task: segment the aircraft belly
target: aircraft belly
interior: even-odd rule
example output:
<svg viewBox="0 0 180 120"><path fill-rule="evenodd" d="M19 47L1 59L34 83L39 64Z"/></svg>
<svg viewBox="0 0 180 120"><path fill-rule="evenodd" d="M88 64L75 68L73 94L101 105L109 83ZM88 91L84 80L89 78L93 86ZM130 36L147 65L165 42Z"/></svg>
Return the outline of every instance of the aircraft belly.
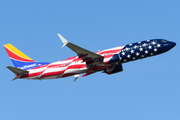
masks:
<svg viewBox="0 0 180 120"><path fill-rule="evenodd" d="M43 77L43 79L55 79L60 77L54 76L49 76L47 77Z"/></svg>

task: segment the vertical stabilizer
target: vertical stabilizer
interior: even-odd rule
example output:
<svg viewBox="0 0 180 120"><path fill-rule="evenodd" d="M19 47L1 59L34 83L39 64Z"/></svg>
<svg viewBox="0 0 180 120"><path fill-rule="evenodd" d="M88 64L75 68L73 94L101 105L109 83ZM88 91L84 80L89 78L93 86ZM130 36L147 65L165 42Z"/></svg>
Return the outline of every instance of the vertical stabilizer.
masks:
<svg viewBox="0 0 180 120"><path fill-rule="evenodd" d="M6 50L11 60L16 68L18 68L26 70L37 67L37 66L46 65L44 64L48 64L50 63L42 62L36 62L26 55L12 45L10 44L5 44L4 47Z"/></svg>

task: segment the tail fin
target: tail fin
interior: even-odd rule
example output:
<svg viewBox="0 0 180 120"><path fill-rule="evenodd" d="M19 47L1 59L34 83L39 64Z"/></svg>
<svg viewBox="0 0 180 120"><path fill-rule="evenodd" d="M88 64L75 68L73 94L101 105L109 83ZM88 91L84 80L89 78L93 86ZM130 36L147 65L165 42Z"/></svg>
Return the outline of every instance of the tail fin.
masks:
<svg viewBox="0 0 180 120"><path fill-rule="evenodd" d="M47 64L50 64L48 63L40 62L36 62L26 55L12 45L10 44L5 44L4 47L5 48L7 52L15 67L18 68L26 70L29 69L39 66Z"/></svg>

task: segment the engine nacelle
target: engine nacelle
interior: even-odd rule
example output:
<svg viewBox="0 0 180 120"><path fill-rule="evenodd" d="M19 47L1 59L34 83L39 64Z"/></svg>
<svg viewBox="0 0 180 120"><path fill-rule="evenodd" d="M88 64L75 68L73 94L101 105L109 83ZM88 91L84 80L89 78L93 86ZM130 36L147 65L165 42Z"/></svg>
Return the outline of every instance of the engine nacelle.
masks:
<svg viewBox="0 0 180 120"><path fill-rule="evenodd" d="M114 67L112 68L107 68L104 72L108 74L108 75L111 74L112 74L123 71L123 69L122 64L119 64Z"/></svg>

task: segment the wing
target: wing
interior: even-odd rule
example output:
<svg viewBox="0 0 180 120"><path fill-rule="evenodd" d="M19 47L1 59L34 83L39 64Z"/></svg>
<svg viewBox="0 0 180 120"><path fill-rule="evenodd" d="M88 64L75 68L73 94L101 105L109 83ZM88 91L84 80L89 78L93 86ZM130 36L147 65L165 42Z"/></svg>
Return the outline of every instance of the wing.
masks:
<svg viewBox="0 0 180 120"><path fill-rule="evenodd" d="M94 62L99 62L103 60L103 56L100 55L85 49L78 46L74 44L67 41L62 35L58 34L59 37L64 44L62 47L66 46L65 45L75 52L76 52L79 57L80 58L85 62L90 64Z"/></svg>

